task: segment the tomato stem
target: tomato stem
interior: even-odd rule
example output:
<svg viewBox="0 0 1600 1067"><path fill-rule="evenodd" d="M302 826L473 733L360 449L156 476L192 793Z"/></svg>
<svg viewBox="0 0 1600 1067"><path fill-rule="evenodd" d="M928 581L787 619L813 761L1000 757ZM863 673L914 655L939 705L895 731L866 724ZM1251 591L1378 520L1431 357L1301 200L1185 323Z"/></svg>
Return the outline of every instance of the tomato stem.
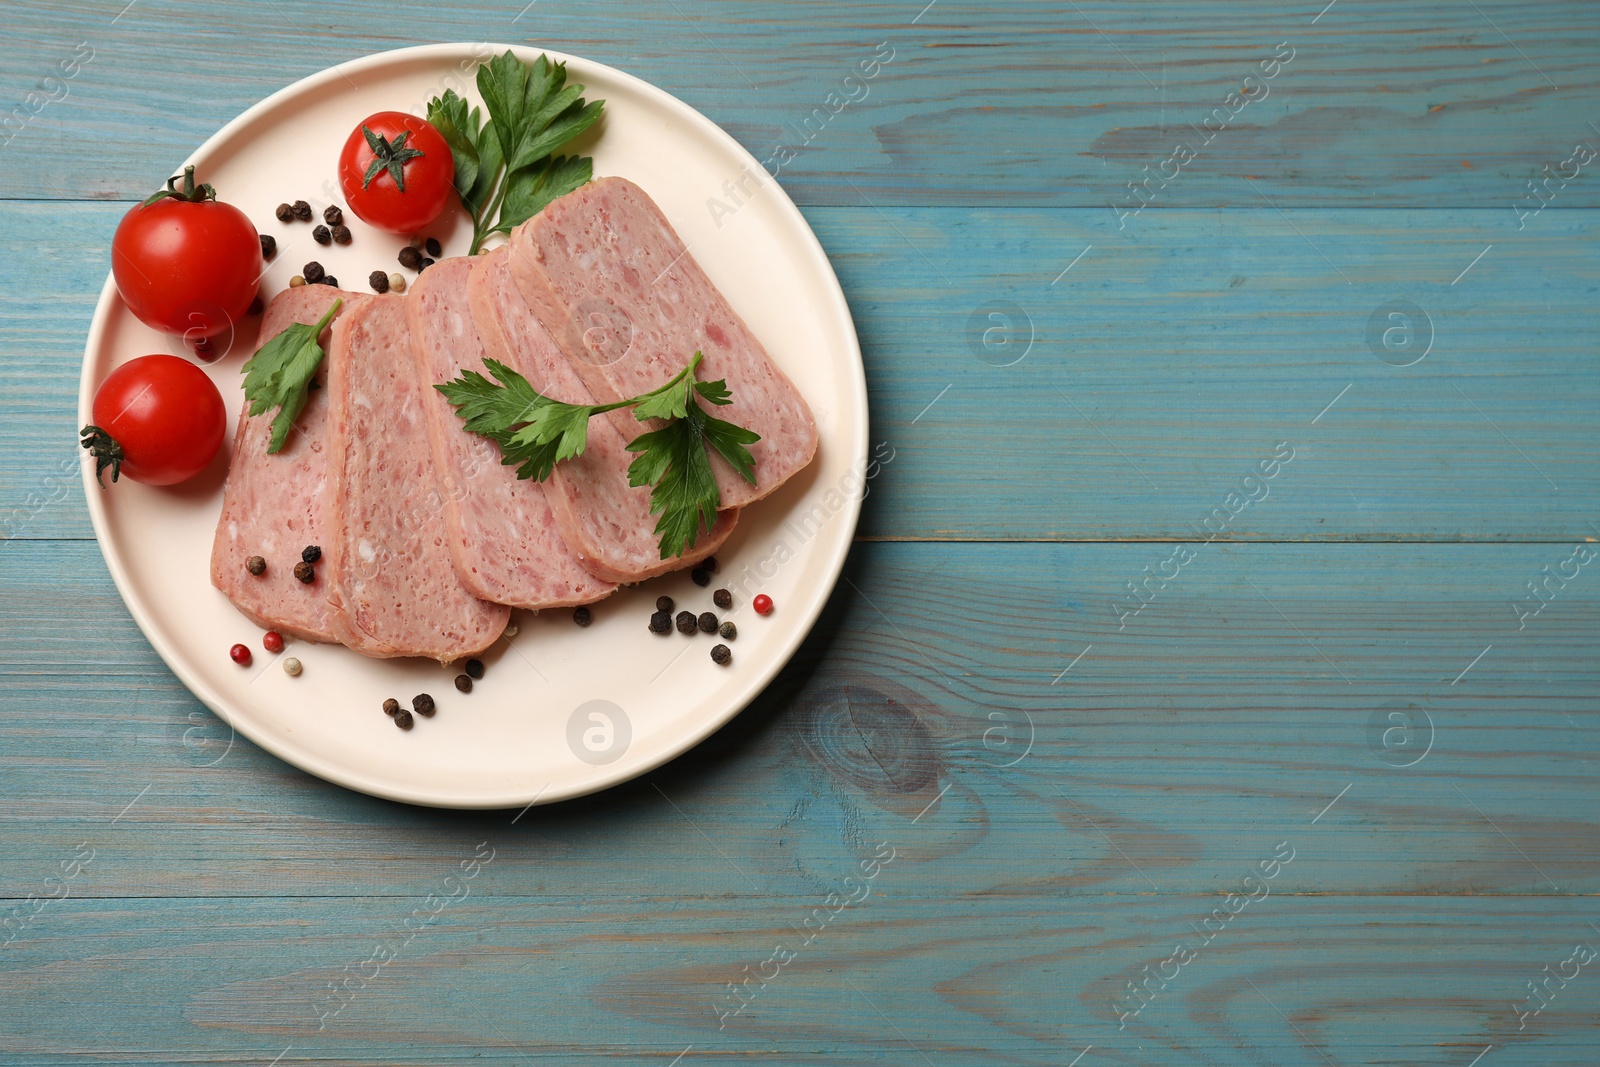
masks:
<svg viewBox="0 0 1600 1067"><path fill-rule="evenodd" d="M96 479L104 489L103 472L108 466L111 470L113 484L118 481L121 465L125 458L121 445L105 430L93 425L86 425L80 432L81 446L89 451L96 461Z"/></svg>
<svg viewBox="0 0 1600 1067"><path fill-rule="evenodd" d="M216 200L216 193L214 187L204 183L197 185L194 180L195 166L191 164L185 166L182 176L183 187L181 191L175 186L180 176L173 176L168 179L164 188L151 195L141 203L141 207L147 207L162 199L171 198L188 203L197 203Z"/></svg>

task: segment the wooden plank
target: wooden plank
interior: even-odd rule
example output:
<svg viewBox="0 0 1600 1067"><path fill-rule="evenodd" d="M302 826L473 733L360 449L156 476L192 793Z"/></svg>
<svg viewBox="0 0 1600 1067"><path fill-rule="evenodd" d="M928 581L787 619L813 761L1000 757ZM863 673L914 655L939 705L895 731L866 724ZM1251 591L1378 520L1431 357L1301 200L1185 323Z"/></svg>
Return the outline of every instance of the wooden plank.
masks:
<svg viewBox="0 0 1600 1067"><path fill-rule="evenodd" d="M1521 235L1496 211L1147 212L1123 238L1105 213L1089 211L815 208L808 212L849 294L865 350L877 455L893 458L872 482L860 532L870 538L1029 539L1191 539L1218 532L1229 540L1551 540L1600 535L1600 469L1588 448L1600 406L1593 356L1599 342L1595 213L1550 210ZM11 415L0 427L0 513L11 537L89 536L78 488L58 481L72 448L79 356L121 205L0 203L0 241L37 244L40 255L0 260L0 341L24 358L0 366ZM1420 363L1380 342L1398 300L1411 302L1412 346L1432 345ZM1264 481L1258 469L1284 441L1293 459Z"/></svg>
<svg viewBox="0 0 1600 1067"><path fill-rule="evenodd" d="M1591 127L1600 18L1587 0L1523 4L1347 0L1272 8L1197 2L1152 6L1019 0L1002 5L819 2L803 6L706 2L626 7L397 7L375 0L328 5L282 0L267 6L224 0L198 7L169 0L112 1L87 10L28 0L8 6L12 47L0 61L0 99L17 108L0 197L128 198L152 188L192 148L257 100L301 77L370 52L411 44L455 40L523 41L584 55L635 73L701 108L765 160L782 144L803 149L779 178L805 204L1021 204L1107 208L1128 198L1127 183L1160 172L1181 140L1199 153L1160 189L1159 202L1175 206L1260 205L1262 195L1284 205L1491 206L1508 217L1530 182L1569 158L1575 142L1600 143ZM1561 204L1600 206L1600 187L1589 168L1559 191ZM1245 105L1238 94L1275 54L1291 56ZM845 82L882 42L894 57L868 81ZM1228 125L1207 144L1199 129L1219 107ZM90 57L66 83L44 81L78 55Z"/></svg>
<svg viewBox="0 0 1600 1067"><path fill-rule="evenodd" d="M75 845L88 840L98 859L74 896L416 896L421 875L491 834L502 853L474 892L562 900L764 901L815 892L859 849L888 838L928 868L915 896L1020 900L1213 892L1240 874L1240 851L1313 832L1323 857L1298 884L1305 893L1547 896L1573 902L1600 889L1592 841L1600 665L1590 653L1600 622L1600 588L1590 563L1521 628L1509 603L1568 551L1551 545L1215 545L1128 618L1125 586L1166 556L1171 546L862 544L822 621L779 681L717 738L650 777L594 798L530 812L507 839L514 812L432 813L357 796L290 770L215 724L156 659L120 606L90 542L17 542L0 553L0 783L0 894L35 893Z"/></svg>

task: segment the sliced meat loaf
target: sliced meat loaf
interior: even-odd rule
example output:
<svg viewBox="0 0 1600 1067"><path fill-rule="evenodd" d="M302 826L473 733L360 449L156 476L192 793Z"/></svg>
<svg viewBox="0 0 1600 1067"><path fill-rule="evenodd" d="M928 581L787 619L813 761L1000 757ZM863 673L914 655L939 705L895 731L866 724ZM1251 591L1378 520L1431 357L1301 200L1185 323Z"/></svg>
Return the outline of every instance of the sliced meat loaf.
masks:
<svg viewBox="0 0 1600 1067"><path fill-rule="evenodd" d="M421 386L418 381L406 319L406 297L392 294L373 297L335 322L328 355L327 524L322 563L336 637L353 650L374 657L424 656L445 662L483 650L498 638L509 620L509 608L476 598L458 577L451 559L441 491L428 440Z"/></svg>
<svg viewBox="0 0 1600 1067"><path fill-rule="evenodd" d="M728 538L737 520L737 510L723 510L711 530L702 530L693 547L684 556L661 560L655 517L649 511L650 489L629 485L627 470L635 456L625 446L645 429L630 413L619 411L597 415L589 421L586 451L580 456L556 465L545 487L564 540L591 573L609 582L630 583L688 566L713 553ZM486 353L524 376L539 393L568 403L593 404L592 395L523 299L509 269L510 253L504 247L476 259L468 283L468 301Z"/></svg>
<svg viewBox="0 0 1600 1067"><path fill-rule="evenodd" d="M211 559L211 583L256 625L312 642L337 641L320 575L309 584L299 582L292 573L307 545L321 545L329 530L325 521L327 388L314 389L283 449L274 455L266 452L276 408L252 418L246 404L240 411ZM336 300L342 300L340 318L368 298L319 284L286 289L274 297L263 313L259 338L262 345L295 323L315 325ZM265 559L266 571L257 577L248 573L245 562L254 555ZM327 360L315 376L318 386L326 385Z"/></svg>
<svg viewBox="0 0 1600 1067"><path fill-rule="evenodd" d="M467 284L475 261L459 257L441 260L417 276L406 299L406 312L434 467L438 473L449 552L462 583L477 597L502 604L533 609L588 604L608 596L617 587L590 574L563 540L542 483L517 478L515 467L503 465L496 444L466 430L451 404L432 386L453 380L463 369L484 373L484 349L468 305Z"/></svg>
<svg viewBox="0 0 1600 1067"><path fill-rule="evenodd" d="M639 394L659 386L680 371L696 350L702 351L701 380L725 379L734 402L716 410L717 416L759 433L762 439L749 448L755 460L755 485L747 483L719 456L712 456L723 507L742 506L769 494L813 459L818 440L814 419L804 399L700 267L654 201L636 183L607 176L559 198L513 233L511 270L526 299L597 400L608 402Z"/></svg>

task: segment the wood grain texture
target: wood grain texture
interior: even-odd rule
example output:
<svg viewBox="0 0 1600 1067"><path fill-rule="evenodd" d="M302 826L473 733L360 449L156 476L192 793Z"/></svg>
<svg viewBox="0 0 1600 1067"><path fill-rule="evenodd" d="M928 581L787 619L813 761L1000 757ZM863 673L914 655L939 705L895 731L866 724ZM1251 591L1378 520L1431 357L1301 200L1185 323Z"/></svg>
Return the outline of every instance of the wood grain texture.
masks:
<svg viewBox="0 0 1600 1067"><path fill-rule="evenodd" d="M1600 533L1600 465L1583 445L1600 415L1595 212L1547 212L1521 237L1494 211L1311 211L1149 212L1121 239L1100 213L1078 211L816 208L808 212L849 293L867 359L874 440L892 460L872 482L861 530L864 537L974 539L1187 539L1281 441L1295 453L1259 500L1230 519L1223 535L1234 540L1558 540ZM24 357L0 365L0 385L14 401L0 432L0 512L22 537L90 536L77 487L39 506L73 441L78 357L123 205L55 205L0 202L0 241L17 245L48 229L43 257L0 261L0 282L13 297L0 308L0 340ZM1419 308L1411 344L1433 347L1416 365L1398 368L1378 357L1366 336L1375 313L1401 299ZM217 364L225 381L243 356Z"/></svg>
<svg viewBox="0 0 1600 1067"><path fill-rule="evenodd" d="M1528 185L1600 135L1593 63L1600 9L1584 0L1269 4L1086 2L495 4L109 1L67 6L23 0L1 15L0 120L37 90L61 96L0 137L0 693L0 1062L9 1065L695 1064L1592 1067L1600 1040L1600 975L1556 978L1577 944L1600 948L1596 835L1600 569L1573 566L1600 536L1594 165L1544 191L1550 207L1531 217ZM233 735L175 681L126 614L91 538L73 448L79 356L119 215L200 141L263 95L337 61L408 44L460 39L527 40L637 73L706 112L760 157L798 140L852 67L886 40L895 56L781 173L838 269L861 334L881 455L847 573L799 655L748 711L692 752L640 780L584 800L519 812L440 813L357 796L305 775ZM1294 56L1176 176L1132 192L1282 41ZM1429 351L1382 345L1399 309ZM65 86L40 86L54 66L93 53Z"/></svg>
<svg viewBox="0 0 1600 1067"><path fill-rule="evenodd" d="M900 2L747 5L733 0L680 0L658 5L511 3L480 6L279 0L263 5L140 0L118 18L127 0L65 6L28 0L7 6L12 47L0 61L0 98L21 107L58 62L87 45L94 57L9 143L0 196L122 198L140 195L211 133L262 97L307 74L376 51L435 41L490 40L548 46L617 66L671 91L724 126L763 160L781 143L804 148L781 180L803 204L1021 204L1107 207L1163 160L1285 42L1294 57L1161 194L1171 206L1260 206L1263 194L1286 205L1494 206L1510 218L1512 202L1583 139L1597 144L1593 55L1600 42L1600 11L1585 0L1538 3L1344 0L1318 18L1327 0L1295 5L1014 0L1002 5ZM843 81L883 41L895 57L862 90ZM1590 173L1561 191L1562 205L1600 207L1600 185ZM835 114L829 93L860 98Z"/></svg>

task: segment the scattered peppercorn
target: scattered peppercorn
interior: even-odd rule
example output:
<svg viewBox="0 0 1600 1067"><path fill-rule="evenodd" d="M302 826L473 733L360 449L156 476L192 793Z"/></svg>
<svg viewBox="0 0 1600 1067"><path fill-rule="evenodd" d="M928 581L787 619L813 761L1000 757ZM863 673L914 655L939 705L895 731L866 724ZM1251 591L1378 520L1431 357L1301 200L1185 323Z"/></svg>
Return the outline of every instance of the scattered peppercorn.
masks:
<svg viewBox="0 0 1600 1067"><path fill-rule="evenodd" d="M327 226L319 224L315 226L312 232L313 239L319 244L325 246L331 244L332 239L330 230Z"/></svg>
<svg viewBox="0 0 1600 1067"><path fill-rule="evenodd" d="M424 693L413 698L413 709L415 713L427 717L431 717L435 714L436 708L435 702L431 695Z"/></svg>
<svg viewBox="0 0 1600 1067"><path fill-rule="evenodd" d="M248 572L253 576L259 576L265 572L266 568L266 562L263 557L258 555L249 557L246 562L245 566Z"/></svg>
<svg viewBox="0 0 1600 1067"><path fill-rule="evenodd" d="M710 572L701 568L697 567L691 571L691 578L696 585L702 587L709 585L710 579Z"/></svg>
<svg viewBox="0 0 1600 1067"><path fill-rule="evenodd" d="M464 670L467 675L474 679L480 679L484 676L485 668L481 660L474 658L469 658L466 662Z"/></svg>
<svg viewBox="0 0 1600 1067"><path fill-rule="evenodd" d="M270 235L262 234L258 234L263 258L269 260L276 254L276 239Z"/></svg>
<svg viewBox="0 0 1600 1067"><path fill-rule="evenodd" d="M384 712L388 716L393 717L400 708L399 702L394 698L388 698L383 701L382 707Z"/></svg>
<svg viewBox="0 0 1600 1067"><path fill-rule="evenodd" d="M321 284L336 288L340 285L337 278L331 275L325 275L317 284Z"/></svg>
<svg viewBox="0 0 1600 1067"><path fill-rule="evenodd" d="M454 684L457 690L463 693L471 693L473 681L471 677L465 674L459 674L454 680Z"/></svg>
<svg viewBox="0 0 1600 1067"><path fill-rule="evenodd" d="M769 595L763 594L759 594L752 600L752 606L757 613L761 615L766 615L771 613L773 609L773 603Z"/></svg>
<svg viewBox="0 0 1600 1067"><path fill-rule="evenodd" d="M404 709L401 709L395 713L394 718L395 725L402 730L410 731L415 723L411 712Z"/></svg>
<svg viewBox="0 0 1600 1067"><path fill-rule="evenodd" d="M737 636L737 629L734 623L730 621L726 621L721 624L718 631L719 635L726 640L734 640Z"/></svg>
<svg viewBox="0 0 1600 1067"><path fill-rule="evenodd" d="M305 278L301 275L297 274L292 276L289 282L290 288L301 287L307 284Z"/></svg>
<svg viewBox="0 0 1600 1067"><path fill-rule="evenodd" d="M697 621L699 630L704 633L711 634L717 631L719 623L716 615L711 612L704 612L699 616Z"/></svg>
<svg viewBox="0 0 1600 1067"><path fill-rule="evenodd" d="M310 563L302 561L294 566L293 572L296 579L303 583L310 584L315 578L315 567Z"/></svg>
<svg viewBox="0 0 1600 1067"><path fill-rule="evenodd" d="M331 232L333 241L342 246L349 245L352 240L352 231L346 226L341 224L339 225L334 225Z"/></svg>
<svg viewBox="0 0 1600 1067"><path fill-rule="evenodd" d="M322 215L325 222L331 226L339 225L343 223L344 217L341 209L336 205L331 204L323 209Z"/></svg>
<svg viewBox="0 0 1600 1067"><path fill-rule="evenodd" d="M725 588L719 588L713 594L713 600L715 605L720 608L725 610L732 607L732 598L731 591Z"/></svg>
<svg viewBox="0 0 1600 1067"><path fill-rule="evenodd" d="M275 210L275 214L278 220L285 223L289 222L294 218L293 210L288 203L280 203Z"/></svg>
<svg viewBox="0 0 1600 1067"><path fill-rule="evenodd" d="M676 627L679 632L688 635L695 633L697 628L697 619L693 612L681 611L676 615Z"/></svg>
<svg viewBox="0 0 1600 1067"><path fill-rule="evenodd" d="M197 357L203 361L208 362L216 358L213 344L210 338L200 337L193 342L193 349Z"/></svg>
<svg viewBox="0 0 1600 1067"><path fill-rule="evenodd" d="M421 263L422 256L416 248L409 245L402 248L398 255L399 265L415 271Z"/></svg>
<svg viewBox="0 0 1600 1067"><path fill-rule="evenodd" d="M573 616L573 620L579 627L586 627L590 625L592 621L592 611L586 606L579 606L574 609Z"/></svg>
<svg viewBox="0 0 1600 1067"><path fill-rule="evenodd" d="M711 650L711 658L717 665L727 665L731 660L731 651L725 644L716 644Z"/></svg>
<svg viewBox="0 0 1600 1067"><path fill-rule="evenodd" d="M302 663L295 657L287 657L281 662L285 673L292 677L298 677L302 672Z"/></svg>
<svg viewBox="0 0 1600 1067"><path fill-rule="evenodd" d="M312 210L309 204L303 200L296 200L292 206L292 211L295 218L304 221L309 221L312 217Z"/></svg>
<svg viewBox="0 0 1600 1067"><path fill-rule="evenodd" d="M314 284L321 280L326 274L325 270L319 262L315 261L310 261L305 264L303 268L302 274L307 284Z"/></svg>
<svg viewBox="0 0 1600 1067"><path fill-rule="evenodd" d="M263 637L263 646L266 651L273 654L277 654L283 651L284 645L284 639L282 635L275 631L267 631Z"/></svg>
<svg viewBox="0 0 1600 1067"><path fill-rule="evenodd" d="M250 315L260 315L264 309L264 304L259 294L253 300L246 313Z"/></svg>
<svg viewBox="0 0 1600 1067"><path fill-rule="evenodd" d="M508 624L505 628L502 636L508 639L515 637L519 632L519 626L513 622Z"/></svg>
<svg viewBox="0 0 1600 1067"><path fill-rule="evenodd" d="M442 247L439 241L433 237L427 237L424 243L424 248L428 256L436 258L442 256Z"/></svg>
<svg viewBox="0 0 1600 1067"><path fill-rule="evenodd" d="M417 268L418 273L420 273L428 267L434 265L435 259L428 257L424 257Z"/></svg>
<svg viewBox="0 0 1600 1067"><path fill-rule="evenodd" d="M244 667L250 666L252 659L252 654L247 645L235 643L230 650L230 658L237 664Z"/></svg>
<svg viewBox="0 0 1600 1067"><path fill-rule="evenodd" d="M388 277L389 289L395 292L403 292L406 288L406 280L403 275L396 273L390 273Z"/></svg>
<svg viewBox="0 0 1600 1067"><path fill-rule="evenodd" d="M670 612L663 610L652 613L649 625L651 632L658 634L666 634L672 629L673 623Z"/></svg>
<svg viewBox="0 0 1600 1067"><path fill-rule="evenodd" d="M320 560L322 553L319 545L308 545L302 550L301 557L302 561L313 564Z"/></svg>
<svg viewBox="0 0 1600 1067"><path fill-rule="evenodd" d="M369 285L376 292L381 294L389 291L389 278L387 273L381 270L374 270L369 276Z"/></svg>
<svg viewBox="0 0 1600 1067"><path fill-rule="evenodd" d="M718 562L714 556L708 556L700 562L699 567L710 573L715 573L719 570L719 566Z"/></svg>
<svg viewBox="0 0 1600 1067"><path fill-rule="evenodd" d="M409 246L421 252L425 244L425 238L421 235L412 235L408 242Z"/></svg>
<svg viewBox="0 0 1600 1067"><path fill-rule="evenodd" d="M664 595L657 598L656 603L656 607L657 611L670 612L674 609L674 601L672 597Z"/></svg>

